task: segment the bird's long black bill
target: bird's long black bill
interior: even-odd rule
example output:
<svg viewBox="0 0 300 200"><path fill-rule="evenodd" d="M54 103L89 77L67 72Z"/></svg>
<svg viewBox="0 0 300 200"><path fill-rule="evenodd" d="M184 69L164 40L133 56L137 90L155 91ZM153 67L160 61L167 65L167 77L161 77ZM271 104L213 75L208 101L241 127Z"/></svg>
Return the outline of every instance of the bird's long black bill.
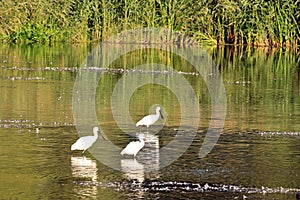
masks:
<svg viewBox="0 0 300 200"><path fill-rule="evenodd" d="M161 118L164 119L164 115L163 117L161 110L160 112L159 110Z"/></svg>

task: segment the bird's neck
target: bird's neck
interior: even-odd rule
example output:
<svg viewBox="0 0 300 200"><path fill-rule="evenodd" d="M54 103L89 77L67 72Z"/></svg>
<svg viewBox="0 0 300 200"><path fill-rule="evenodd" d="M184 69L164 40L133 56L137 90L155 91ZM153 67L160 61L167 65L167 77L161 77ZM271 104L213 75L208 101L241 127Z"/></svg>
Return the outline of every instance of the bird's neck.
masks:
<svg viewBox="0 0 300 200"><path fill-rule="evenodd" d="M159 116L160 115L160 111L158 110L156 110L156 115Z"/></svg>
<svg viewBox="0 0 300 200"><path fill-rule="evenodd" d="M94 136L97 137L98 137L98 131L94 131Z"/></svg>
<svg viewBox="0 0 300 200"><path fill-rule="evenodd" d="M142 144L146 143L145 142L144 139L140 138L142 139L139 139Z"/></svg>

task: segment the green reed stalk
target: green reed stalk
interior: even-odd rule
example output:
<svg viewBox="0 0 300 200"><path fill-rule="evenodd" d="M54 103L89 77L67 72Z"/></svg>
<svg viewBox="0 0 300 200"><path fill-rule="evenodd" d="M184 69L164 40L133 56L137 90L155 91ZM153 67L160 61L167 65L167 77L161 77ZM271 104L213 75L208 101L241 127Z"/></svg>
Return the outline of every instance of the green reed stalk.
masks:
<svg viewBox="0 0 300 200"><path fill-rule="evenodd" d="M23 0L19 1L15 0L9 0L5 1L0 1L0 40L14 42L28 42L49 43L66 41L67 42L85 42L93 40L100 40L109 37L113 34L126 30L142 27L161 27L182 32L192 37L198 41L209 45L224 44L245 44L259 46L290 46L296 48L299 44L299 38L300 32L298 23L300 14L298 2L293 0L272 1L260 0L245 0L233 1L227 0L210 2L203 0L198 1L194 0L151 0L147 1L131 0L102 0L98 1L92 0L43 0L37 1Z"/></svg>

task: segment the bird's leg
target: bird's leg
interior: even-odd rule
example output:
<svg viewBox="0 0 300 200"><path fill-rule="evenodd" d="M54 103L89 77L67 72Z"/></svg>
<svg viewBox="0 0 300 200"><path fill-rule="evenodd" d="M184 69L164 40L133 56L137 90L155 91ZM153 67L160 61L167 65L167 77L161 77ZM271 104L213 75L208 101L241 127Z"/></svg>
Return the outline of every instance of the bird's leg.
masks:
<svg viewBox="0 0 300 200"><path fill-rule="evenodd" d="M148 142L149 146L152 147L152 146L151 142Z"/></svg>
<svg viewBox="0 0 300 200"><path fill-rule="evenodd" d="M151 141L149 141L149 146L152 147Z"/></svg>
<svg viewBox="0 0 300 200"><path fill-rule="evenodd" d="M148 142L147 142L151 148L152 146L151 141L150 141ZM145 144L147 140L145 138L144 142L145 140Z"/></svg>

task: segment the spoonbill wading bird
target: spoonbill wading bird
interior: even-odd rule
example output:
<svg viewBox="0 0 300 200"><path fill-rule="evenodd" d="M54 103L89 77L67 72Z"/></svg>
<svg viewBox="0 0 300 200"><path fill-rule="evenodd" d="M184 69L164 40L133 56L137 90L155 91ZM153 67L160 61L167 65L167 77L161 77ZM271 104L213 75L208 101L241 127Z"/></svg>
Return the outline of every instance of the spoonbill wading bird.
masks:
<svg viewBox="0 0 300 200"><path fill-rule="evenodd" d="M160 116L163 120L164 118L161 112L161 109L158 105L156 108L156 114L154 114L148 115L142 118L141 120L136 123L136 127L141 126L147 126L147 132L149 127L149 126L155 123L159 118Z"/></svg>
<svg viewBox="0 0 300 200"><path fill-rule="evenodd" d="M95 135L91 136L87 136L79 138L71 147L72 152L74 150L83 150L83 152L81 153L83 153L88 149L94 144L98 137L98 133L99 129L98 127L94 127L93 130L93 134ZM106 140L102 135L100 136L105 140Z"/></svg>
<svg viewBox="0 0 300 200"><path fill-rule="evenodd" d="M128 155L133 155L135 157L139 151L143 148L145 144L144 137L143 135L139 135L139 141L134 141L130 142L121 152L121 155L127 154Z"/></svg>

